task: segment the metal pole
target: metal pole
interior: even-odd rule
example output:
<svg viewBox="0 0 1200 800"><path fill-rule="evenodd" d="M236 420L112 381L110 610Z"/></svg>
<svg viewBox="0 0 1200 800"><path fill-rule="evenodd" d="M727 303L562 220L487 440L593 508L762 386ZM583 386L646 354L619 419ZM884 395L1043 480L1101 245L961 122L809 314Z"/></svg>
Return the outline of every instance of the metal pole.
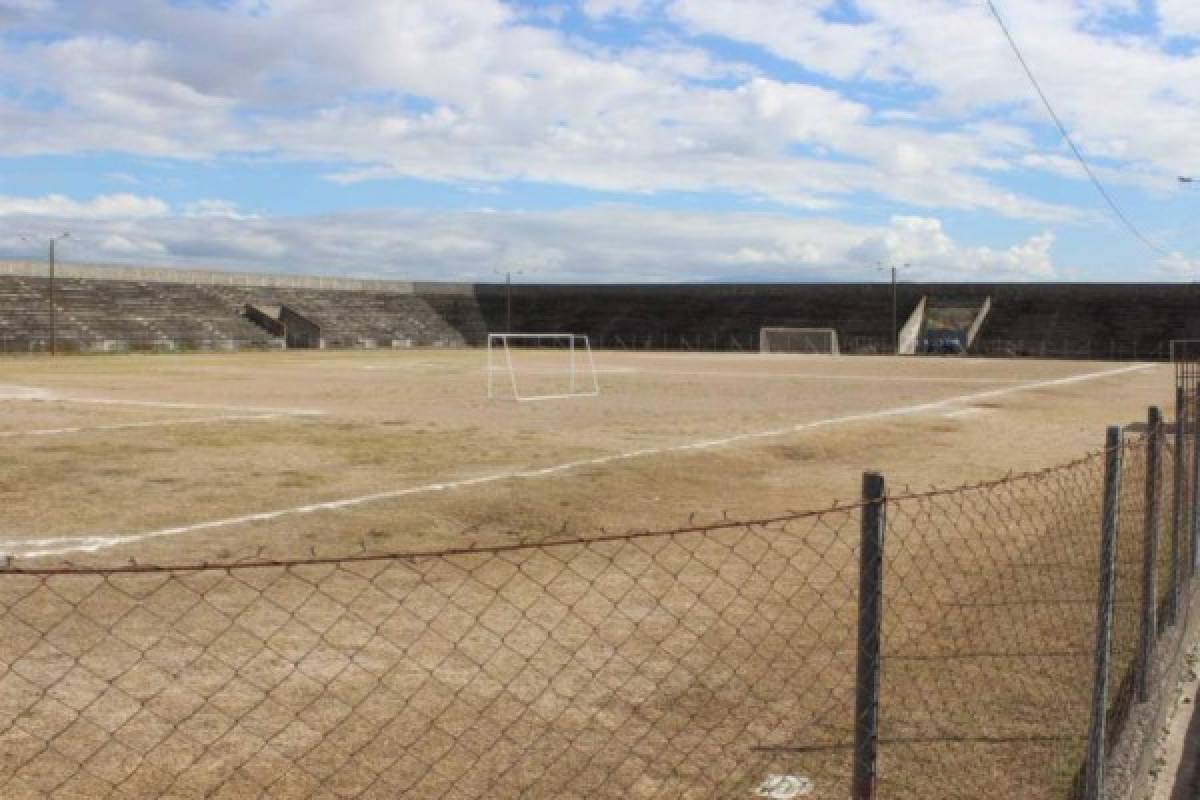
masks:
<svg viewBox="0 0 1200 800"><path fill-rule="evenodd" d="M511 283L511 271L506 271L506 332L513 332L512 323L512 306Z"/></svg>
<svg viewBox="0 0 1200 800"><path fill-rule="evenodd" d="M51 356L55 356L57 351L56 322L56 297L55 274L55 252L56 238L51 238L49 244L49 296Z"/></svg>
<svg viewBox="0 0 1200 800"><path fill-rule="evenodd" d="M1188 405L1189 409L1187 420L1191 450L1191 464L1190 487L1188 495L1188 516L1191 528L1190 546L1191 550L1191 562L1190 575L1195 575L1200 564L1200 509L1197 504L1200 497L1200 426L1198 418L1200 410L1200 382L1191 388L1194 393Z"/></svg>
<svg viewBox="0 0 1200 800"><path fill-rule="evenodd" d="M1121 472L1121 426L1112 426L1107 429L1100 564L1100 576L1097 607L1097 618L1092 701L1084 800L1100 800L1104 786L1105 730L1115 582L1115 556L1118 533Z"/></svg>
<svg viewBox="0 0 1200 800"><path fill-rule="evenodd" d="M882 612L883 551L886 526L886 484L883 476L875 471L863 474L862 495L864 503L862 508L856 685L855 735L852 792L852 800L874 800L875 796L878 743L878 725Z"/></svg>
<svg viewBox="0 0 1200 800"><path fill-rule="evenodd" d="M891 270L892 294L892 327L893 355L898 355L898 332L897 328L898 324L897 291L897 268L892 265Z"/></svg>
<svg viewBox="0 0 1200 800"><path fill-rule="evenodd" d="M1175 423L1173 485L1170 587L1170 600L1167 606L1167 625L1176 624L1180 599L1180 587L1183 535L1185 476L1186 474L1184 420L1186 414L1185 395L1183 387L1177 387L1175 399Z"/></svg>
<svg viewBox="0 0 1200 800"><path fill-rule="evenodd" d="M1157 567L1159 544L1159 528L1161 517L1161 410L1157 407L1151 407L1148 412L1147 426L1148 430L1146 460L1143 563L1141 613L1136 669L1136 677L1138 702L1147 702L1150 698L1149 672L1153 661L1154 645L1157 638Z"/></svg>

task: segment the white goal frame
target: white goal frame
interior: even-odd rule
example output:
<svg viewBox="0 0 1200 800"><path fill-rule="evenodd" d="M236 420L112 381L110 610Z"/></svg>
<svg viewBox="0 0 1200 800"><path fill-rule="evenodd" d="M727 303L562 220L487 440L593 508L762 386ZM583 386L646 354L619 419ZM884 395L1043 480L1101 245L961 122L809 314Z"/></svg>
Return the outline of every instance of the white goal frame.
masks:
<svg viewBox="0 0 1200 800"><path fill-rule="evenodd" d="M769 344L769 340L773 334L810 336L816 334L828 335L830 348L824 355L840 355L837 331L832 328L765 327L762 327L760 331L760 353L764 354L779 353L797 353L793 350L772 350Z"/></svg>
<svg viewBox="0 0 1200 800"><path fill-rule="evenodd" d="M524 402L577 397L591 397L600 395L600 388L589 338L587 334L563 333L489 333L487 339L487 395L489 399L496 397L497 389L495 375L497 371L507 371L513 397L517 402ZM534 395L521 395L517 377L517 371L514 367L509 341L554 340L567 342L569 388L566 393ZM503 366L497 364L496 351L500 347L503 351ZM580 388L582 368L585 374L583 384L590 384L590 388ZM581 353L584 361L583 366L579 363ZM590 381L586 381L586 374L590 374Z"/></svg>

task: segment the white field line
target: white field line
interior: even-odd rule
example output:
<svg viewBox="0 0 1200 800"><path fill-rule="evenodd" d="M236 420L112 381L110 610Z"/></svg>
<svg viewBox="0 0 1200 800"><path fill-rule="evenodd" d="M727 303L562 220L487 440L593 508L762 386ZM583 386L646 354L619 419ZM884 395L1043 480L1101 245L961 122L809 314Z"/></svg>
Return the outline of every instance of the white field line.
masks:
<svg viewBox="0 0 1200 800"><path fill-rule="evenodd" d="M108 398L100 398L57 396L51 399L58 402L103 405L114 405L136 407L188 410L203 410L269 414L285 416L319 416L328 413L322 410L302 409L291 409L245 406L236 406L160 401L145 401Z"/></svg>
<svg viewBox="0 0 1200 800"><path fill-rule="evenodd" d="M538 367L516 366L513 371L522 374L537 374L560 375L569 373L569 367ZM598 374L643 373L658 374L662 372L658 370L647 371L636 367L598 367L593 371ZM495 365L491 368L493 372L508 374L509 369L504 365ZM584 368L585 369L577 369L577 373L588 374L593 370ZM485 366L481 371L486 373L489 369Z"/></svg>
<svg viewBox="0 0 1200 800"><path fill-rule="evenodd" d="M568 367L553 368L549 367L516 367L515 371L519 373L563 374L568 372ZM365 371L415 371L419 368L401 365L367 365L356 368ZM597 367L594 371L598 374L637 373L648 371L638 367L611 367L605 368ZM494 365L491 371L508 373L507 366ZM445 372L448 365L438 365L437 369ZM489 369L485 366L478 369L486 374ZM465 372L465 369L460 369L456 372ZM656 373L661 371L652 370Z"/></svg>
<svg viewBox="0 0 1200 800"><path fill-rule="evenodd" d="M962 418L972 416L976 416L991 413L991 409L975 407L970 407L946 413L944 416L948 418Z"/></svg>
<svg viewBox="0 0 1200 800"><path fill-rule="evenodd" d="M789 372L768 372L740 371L650 369L638 367L596 367L596 374L626 374L684 376L742 377L857 382L895 382L981 384L1015 384L1028 382L1031 378L996 378L908 376L891 376ZM567 369L519 367L515 371L521 374L563 374ZM507 372L507 367L494 366L493 372ZM485 366L482 371L488 372Z"/></svg>
<svg viewBox="0 0 1200 800"><path fill-rule="evenodd" d="M787 436L799 432L853 423L939 411L959 405L1021 392L1074 384L1154 368L1150 363L1035 382L946 398L924 403L845 415L797 424L782 428L675 445L637 450L543 467L488 474L472 478L432 483L337 500L328 501L128 534L100 534L53 538L0 540L0 555L29 558L97 551L154 539L172 537L244 524L270 521L289 516L339 510L374 502L471 487L508 480L540 478L585 468L676 452L711 449L754 440Z"/></svg>
<svg viewBox="0 0 1200 800"><path fill-rule="evenodd" d="M52 396L47 390L37 387L33 387L5 384L0 384L0 400L43 400L48 399Z"/></svg>
<svg viewBox="0 0 1200 800"><path fill-rule="evenodd" d="M26 401L56 403L70 403L184 410L202 410L252 414L267 414L305 416L325 415L327 412L319 410L274 408L146 400L140 400L62 395L39 387L5 385L0 387L0 401Z"/></svg>
<svg viewBox="0 0 1200 800"><path fill-rule="evenodd" d="M723 371L713 370L667 370L627 368L608 370L614 372L635 372L654 375L781 378L807 380L865 382L898 382L943 383L1016 384L1028 382L1029 378L984 378L945 376L941 377L919 376L884 376L872 375L778 372ZM596 369L600 373L606 370Z"/></svg>
<svg viewBox="0 0 1200 800"><path fill-rule="evenodd" d="M341 362L345 365L352 366L356 369L366 371L434 371L461 370L463 365L450 361L443 362L423 362L407 364L373 364L364 365ZM326 366L323 363L309 366Z"/></svg>
<svg viewBox="0 0 1200 800"><path fill-rule="evenodd" d="M277 413L261 414L220 415L163 420L157 420L94 426L81 426L11 431L0 431L0 438L36 437L93 432L114 431L196 424L243 421L258 421L288 418L296 415Z"/></svg>

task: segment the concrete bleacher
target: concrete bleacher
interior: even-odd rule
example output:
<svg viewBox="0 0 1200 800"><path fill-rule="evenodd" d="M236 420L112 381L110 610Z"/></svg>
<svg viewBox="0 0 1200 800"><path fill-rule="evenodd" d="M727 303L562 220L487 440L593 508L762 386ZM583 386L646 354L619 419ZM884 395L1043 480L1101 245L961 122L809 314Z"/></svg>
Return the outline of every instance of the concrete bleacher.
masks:
<svg viewBox="0 0 1200 800"><path fill-rule="evenodd" d="M423 299L411 293L297 288L237 287L205 286L198 289L218 299L230 313L242 313L247 304L259 307L285 307L318 326L323 346L332 348L365 347L463 346L463 336Z"/></svg>
<svg viewBox="0 0 1200 800"><path fill-rule="evenodd" d="M229 287L159 282L62 278L56 280L55 333L60 351L224 350L283 346L280 335L248 319L246 306L288 306L319 324L326 347L462 346L463 337L421 298L405 293L297 288ZM45 351L50 347L51 327L48 279L32 277L0 276L0 350L11 352Z"/></svg>
<svg viewBox="0 0 1200 800"><path fill-rule="evenodd" d="M522 285L513 287L513 327L516 332L572 332L589 334L593 346L627 349L673 349L757 351L761 327L836 328L842 352L889 352L891 347L891 291L888 285L773 285L769 284L707 285ZM506 290L501 284L476 286L478 305L489 330L505 330ZM898 302L901 318L909 314L920 297L910 292Z"/></svg>
<svg viewBox="0 0 1200 800"><path fill-rule="evenodd" d="M594 345L620 348L756 350L758 329L769 326L835 328L842 353L891 352L891 286L874 284L847 284L537 285L521 284L512 286L513 326L516 332L565 331L590 334ZM1200 284L920 284L904 282L897 286L898 320L905 321L924 297L947 298L945 318L936 324L954 328L965 324L972 311L988 306L968 350L975 355L1112 359L1166 358L1170 339L1200 339ZM497 283L476 286L479 308L489 331L505 329L505 287Z"/></svg>
<svg viewBox="0 0 1200 800"><path fill-rule="evenodd" d="M241 317L230 317L221 306L189 285L177 284L62 278L56 280L54 325L58 348L64 351L126 351L204 349L235 349L270 346L273 340L260 329ZM38 351L48 349L51 337L51 316L47 278L4 276L0 278L0 349L7 351Z"/></svg>
<svg viewBox="0 0 1200 800"><path fill-rule="evenodd" d="M1127 359L1166 358L1171 339L1200 338L1200 284L1011 284L997 286L991 309L972 351L982 355Z"/></svg>
<svg viewBox="0 0 1200 800"><path fill-rule="evenodd" d="M308 332L292 337L294 346L370 348L482 345L488 333L508 330L508 289L502 284L418 283L207 271L181 272L167 268L60 265L56 309L57 336L61 350L102 351L266 348L283 346L284 314ZM833 328L838 332L840 350L847 353L888 353L892 347L892 286L880 282L867 284L697 284L609 285L516 284L511 287L512 332L569 332L589 334L595 348L756 351L763 327ZM897 285L897 321L909 320L925 298L929 307L919 311L924 330L962 330L974 308L980 310L968 337L969 353L981 355L1094 358L1165 358L1170 339L1200 338L1200 284L902 284ZM25 352L49 349L50 316L43 265L5 261L0 264L0 350Z"/></svg>

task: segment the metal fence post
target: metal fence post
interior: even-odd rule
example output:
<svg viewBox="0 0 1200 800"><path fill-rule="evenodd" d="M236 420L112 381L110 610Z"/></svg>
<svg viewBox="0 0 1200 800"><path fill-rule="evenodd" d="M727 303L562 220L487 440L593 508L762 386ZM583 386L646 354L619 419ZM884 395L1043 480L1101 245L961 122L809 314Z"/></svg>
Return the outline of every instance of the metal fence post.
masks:
<svg viewBox="0 0 1200 800"><path fill-rule="evenodd" d="M1137 702L1147 702L1150 697L1149 673L1153 662L1154 646L1157 639L1157 616L1158 594L1157 567L1159 548L1159 532L1161 516L1161 444L1162 422L1161 410L1157 406L1148 409L1144 516L1143 523L1143 564L1139 642L1136 665Z"/></svg>
<svg viewBox="0 0 1200 800"><path fill-rule="evenodd" d="M881 473L868 472L863 475L862 493L863 503L862 509L856 684L855 740L852 791L852 800L874 800L877 770L882 609L883 550L886 525L886 483Z"/></svg>
<svg viewBox="0 0 1200 800"><path fill-rule="evenodd" d="M1093 687L1084 800L1100 800L1104 783L1106 724L1109 666L1111 647L1115 582L1115 557L1118 532L1121 471L1121 426L1112 426L1107 429L1100 563Z"/></svg>
<svg viewBox="0 0 1200 800"><path fill-rule="evenodd" d="M1175 425L1173 474L1172 478L1173 492L1172 504L1170 590L1169 600L1166 610L1166 621L1168 625L1176 625L1180 599L1180 589L1183 534L1185 479L1186 475L1184 421L1186 413L1184 390L1180 386L1176 389L1175 406Z"/></svg>
<svg viewBox="0 0 1200 800"><path fill-rule="evenodd" d="M1189 498L1190 544L1191 560L1190 575L1195 575L1200 562L1200 515L1197 508L1197 501L1200 496L1200 426L1197 422L1200 400L1200 382L1192 388L1193 393L1188 404L1190 412L1187 416L1187 421L1191 451L1191 468Z"/></svg>

